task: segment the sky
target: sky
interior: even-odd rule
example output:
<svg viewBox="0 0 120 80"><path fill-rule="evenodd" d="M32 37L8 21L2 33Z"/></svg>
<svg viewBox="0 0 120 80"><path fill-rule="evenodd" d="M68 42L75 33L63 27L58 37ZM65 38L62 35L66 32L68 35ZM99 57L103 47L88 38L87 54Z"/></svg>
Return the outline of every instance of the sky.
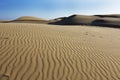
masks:
<svg viewBox="0 0 120 80"><path fill-rule="evenodd" d="M0 19L4 20L7 19L15 19L22 16L33 16L47 19L51 19L59 17L69 16L75 14L83 14L87 15L104 14L120 14L120 0L0 0Z"/></svg>

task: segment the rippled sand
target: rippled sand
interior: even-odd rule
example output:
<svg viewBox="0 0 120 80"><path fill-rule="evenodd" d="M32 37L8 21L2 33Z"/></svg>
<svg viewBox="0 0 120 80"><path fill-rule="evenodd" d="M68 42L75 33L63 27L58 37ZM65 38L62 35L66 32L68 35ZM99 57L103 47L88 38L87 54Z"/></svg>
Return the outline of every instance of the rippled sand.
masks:
<svg viewBox="0 0 120 80"><path fill-rule="evenodd" d="M108 28L85 26L58 26L54 25L38 24L31 24L13 23L3 24L5 23L0 23L0 80L120 80L120 29Z"/></svg>

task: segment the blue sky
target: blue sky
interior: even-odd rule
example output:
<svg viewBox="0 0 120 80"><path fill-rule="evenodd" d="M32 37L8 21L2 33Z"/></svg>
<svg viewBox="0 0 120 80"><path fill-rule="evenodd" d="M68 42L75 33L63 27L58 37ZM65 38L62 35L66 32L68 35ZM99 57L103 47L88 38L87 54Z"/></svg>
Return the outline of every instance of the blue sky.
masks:
<svg viewBox="0 0 120 80"><path fill-rule="evenodd" d="M67 16L74 14L84 14L88 15L97 14L119 14L120 12L120 0L0 0L0 19L14 19L21 16L34 16L43 18L50 19L58 17Z"/></svg>

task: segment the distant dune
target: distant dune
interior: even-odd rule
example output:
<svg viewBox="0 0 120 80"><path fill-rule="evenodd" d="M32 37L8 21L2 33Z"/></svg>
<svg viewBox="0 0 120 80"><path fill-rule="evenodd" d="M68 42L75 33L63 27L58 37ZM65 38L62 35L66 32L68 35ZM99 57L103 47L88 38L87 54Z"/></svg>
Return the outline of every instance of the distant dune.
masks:
<svg viewBox="0 0 120 80"><path fill-rule="evenodd" d="M43 24L48 23L48 20L47 20L40 18L29 16L22 16L24 17L20 17L14 20L9 21L8 23L42 23Z"/></svg>
<svg viewBox="0 0 120 80"><path fill-rule="evenodd" d="M35 17L29 16L22 16L24 17L20 17L15 20L17 20L21 21L26 20L34 20L36 21L39 20L37 21L42 20L46 20L44 19Z"/></svg>
<svg viewBox="0 0 120 80"><path fill-rule="evenodd" d="M87 26L82 26L78 25L76 26L72 25L68 26L68 25L64 26L60 25L35 24L23 23L10 23L8 24L4 23L0 23L0 80L120 80L120 31L119 29L111 28ZM92 18L90 17L85 17L85 18L89 20L87 22L85 19L86 23L92 23L90 22L97 18L97 17ZM72 19L70 20L79 20L79 16L72 16L68 18ZM80 16L80 17L83 21L84 22L84 16Z"/></svg>
<svg viewBox="0 0 120 80"><path fill-rule="evenodd" d="M54 24L68 25L89 25L95 20L100 17L95 16L91 16L79 15L73 15L71 16L70 16L66 18L65 18L60 21L53 23Z"/></svg>
<svg viewBox="0 0 120 80"><path fill-rule="evenodd" d="M70 16L58 21L52 22L49 24L62 25L87 25L98 26L111 27L120 28L120 17L119 19L120 15L97 15L93 16L79 15L73 15L71 16Z"/></svg>

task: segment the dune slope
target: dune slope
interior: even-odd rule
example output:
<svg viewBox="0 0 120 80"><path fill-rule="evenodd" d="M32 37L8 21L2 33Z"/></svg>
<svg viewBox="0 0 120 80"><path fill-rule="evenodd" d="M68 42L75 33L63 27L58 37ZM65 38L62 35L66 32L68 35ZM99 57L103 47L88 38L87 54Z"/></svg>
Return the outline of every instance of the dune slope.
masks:
<svg viewBox="0 0 120 80"><path fill-rule="evenodd" d="M54 25L36 24L11 23L7 24L1 23L0 26L0 80L120 80L120 35L120 31L119 29L107 28L94 27L78 26L58 26Z"/></svg>

